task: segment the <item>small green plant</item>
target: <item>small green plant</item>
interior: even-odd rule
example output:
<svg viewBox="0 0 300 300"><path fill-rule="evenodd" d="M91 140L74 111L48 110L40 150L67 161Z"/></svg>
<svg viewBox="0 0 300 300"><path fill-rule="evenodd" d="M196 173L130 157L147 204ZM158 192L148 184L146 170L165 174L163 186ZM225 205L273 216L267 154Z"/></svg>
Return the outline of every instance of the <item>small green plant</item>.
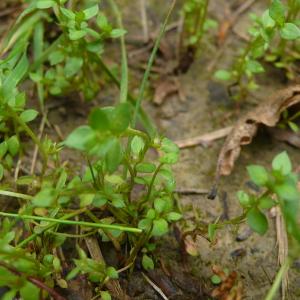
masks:
<svg viewBox="0 0 300 300"><path fill-rule="evenodd" d="M259 197L248 194L242 191L238 192L238 196L240 204L245 210L245 214L247 222L252 229L260 234L264 234L268 228L268 222L264 211L275 206L279 207L285 220L287 232L289 237L300 243L300 234L298 221L299 213L299 200L300 194L297 187L298 180L298 176L292 172L292 165L286 152L282 152L273 159L272 166L272 171L268 172L264 167L256 165L249 166L247 169L251 180L258 186L264 189Z"/></svg>
<svg viewBox="0 0 300 300"><path fill-rule="evenodd" d="M290 63L298 58L287 59L287 42L291 41L295 46L300 37L300 30L298 26L297 17L300 7L299 1L288 1L288 6L286 6L279 0L273 0L269 8L259 17L252 15L254 22L254 26L249 31L251 37L245 49L243 49L238 57L235 61L230 70L218 70L213 76L218 80L230 82L232 87L236 85L240 88L238 92L233 98L237 100L242 99L248 92L258 88L255 78L256 74L265 72L263 65L259 61L264 58L268 61L274 63L276 67L285 68L290 71ZM279 38L279 44L275 41Z"/></svg>
<svg viewBox="0 0 300 300"><path fill-rule="evenodd" d="M171 167L179 158L179 148L171 141L150 131L146 132L135 129L137 120L147 120L140 107L152 64L175 1L171 7L152 52L136 102L127 92L128 86L127 62L122 29L113 29L96 5L76 11L65 5L67 0L31 1L29 7L25 9L2 45L2 59L0 63L0 126L3 139L0 145L0 176L2 180L0 195L18 199L13 212L1 211L0 248L0 285L9 288L3 299L19 297L30 300L51 297L61 299L55 290L56 285L67 289L69 280L81 274L98 287L96 294L104 299L110 299L109 292L103 287L108 280L119 278L117 267L108 266L105 262L94 259L82 242L88 236L92 235L106 242L110 241L118 252L127 249L120 264L123 270L132 267L137 256L142 255L142 265L146 270L154 268L152 252L155 248L155 239L167 233L171 224L181 218L174 199L175 182ZM88 116L88 124L78 127L61 143L57 143L48 138L39 138L27 124L38 116L38 111L27 109L25 93L19 91L21 82L28 78L36 83L41 102L48 93L59 95L70 92L86 80L88 85L97 81L97 70L99 65L120 88L120 102L112 106L94 108ZM105 38L120 38L122 51L121 83L102 62L100 56ZM15 158L21 159L31 144L23 142L24 132L34 143L40 154L41 166L21 175L17 170ZM83 160L80 164L70 166L62 163L62 150L67 147L74 149ZM68 268L63 268L62 255L58 255L58 249L62 250L66 242L78 250L68 262ZM47 47L50 38L44 34L44 26L55 19L60 35ZM114 2L110 1L120 24L121 16ZM33 64L29 63L27 55L33 47ZM95 97L94 89L90 89L90 96Z"/></svg>
<svg viewBox="0 0 300 300"><path fill-rule="evenodd" d="M194 60L204 35L207 30L211 28L215 28L217 24L214 20L207 17L208 8L209 0L189 0L184 3L182 11L183 17L183 26L182 31L180 37L179 50L179 61L178 70L182 72L186 72Z"/></svg>

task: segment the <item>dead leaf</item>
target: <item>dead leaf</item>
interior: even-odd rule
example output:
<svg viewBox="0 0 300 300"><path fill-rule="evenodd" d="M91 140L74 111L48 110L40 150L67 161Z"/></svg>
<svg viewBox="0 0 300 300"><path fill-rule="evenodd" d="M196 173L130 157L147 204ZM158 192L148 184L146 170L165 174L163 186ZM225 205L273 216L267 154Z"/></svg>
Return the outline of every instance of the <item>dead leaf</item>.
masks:
<svg viewBox="0 0 300 300"><path fill-rule="evenodd" d="M213 267L212 265L212 270L215 275L219 276L222 281L222 283L212 291L211 296L216 299L221 300L241 300L242 298L243 289L242 284L238 279L237 273L234 271L230 272L228 275L223 271L221 267L214 265Z"/></svg>
<svg viewBox="0 0 300 300"><path fill-rule="evenodd" d="M241 146L250 144L257 131L259 125L264 125L269 127L273 127L276 125L280 118L281 113L288 108L300 102L300 85L296 85L278 91L274 94L266 101L255 108L239 119L228 136L220 152L217 164L217 171L216 173L217 177L224 175L229 175L232 171L235 162L239 156L241 150Z"/></svg>

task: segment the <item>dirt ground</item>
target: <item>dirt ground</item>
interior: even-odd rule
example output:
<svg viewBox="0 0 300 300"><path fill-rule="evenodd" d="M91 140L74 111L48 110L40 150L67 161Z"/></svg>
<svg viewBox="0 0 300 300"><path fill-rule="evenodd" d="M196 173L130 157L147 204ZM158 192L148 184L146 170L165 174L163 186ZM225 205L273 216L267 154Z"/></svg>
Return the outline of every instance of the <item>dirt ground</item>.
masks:
<svg viewBox="0 0 300 300"><path fill-rule="evenodd" d="M223 87L212 83L211 77L214 70L229 65L238 49L245 42L239 37L245 34L249 23L249 12L259 13L264 10L268 1L257 1L253 6L239 17L228 37L221 53L212 36L204 40L202 50L189 71L178 78L183 93L186 97L185 102L176 94L167 98L162 105L156 106L151 103L152 93L148 93L145 105L146 110L150 113L162 133L175 141L200 135L233 124L237 118L256 103L265 100L268 95L286 84L280 75L271 68L259 79L260 89L247 99L248 103L238 110L228 97ZM173 232L161 242L157 250L157 257L165 264L170 276L160 275L163 268L147 275L154 280L160 277L165 279L164 285L169 287L170 295L169 299L209 299L205 292L213 289L209 279L213 274L211 270L212 265L219 265L232 271L236 271L244 287L244 299L263 300L271 284L278 269L278 252L276 240L275 219L269 218L270 231L263 237L253 233L245 241L239 242L235 238L248 230L245 224L239 229L229 226L217 232L217 243L213 245L199 235L195 241L197 256L190 256L183 262L178 243ZM218 196L215 200L208 200L206 195L181 196L179 202L188 219L197 214L200 220L208 223L214 221L226 211L229 218L239 215L241 210L236 197L236 192L241 189L247 189L247 177L246 166L250 164L261 164L268 168L274 155L286 149L295 167L299 166L300 154L299 150L276 140L263 131L258 135L250 146L244 147L232 174L221 181ZM178 188L210 189L213 184L217 159L223 140L219 140L205 146L199 146L182 150L180 162L174 167ZM117 93L117 89L107 86L100 91L98 100L87 105L76 99L57 99L49 104L49 120L52 125L58 125L64 137L77 126L86 122L86 117L91 107L100 103L104 105L113 101ZM141 33L141 20L138 0L120 0L125 26L128 31L127 40L136 38ZM123 278L121 282L133 299L161 299L137 270L129 279ZM157 30L167 9L169 1L147 0L149 32ZM209 16L221 22L234 2L236 6L244 1L233 1L220 0L211 2ZM300 299L300 285L299 268L294 267L289 272L289 299ZM130 64L132 71L130 79L132 91L137 87L141 72L139 57L131 55ZM176 42L176 31L167 32L166 40L172 47ZM46 133L58 137L52 129L46 128ZM223 193L227 193L226 203L229 209L224 208ZM129 55L136 50L131 44L129 48ZM178 20L178 9L173 16L173 21ZM113 50L117 56L118 45L114 45ZM64 155L69 158L70 152L65 151ZM109 253L104 253L109 260ZM77 160L76 156L70 159ZM150 51L144 51L148 55ZM115 58L109 58L112 62ZM211 68L213 62L215 67Z"/></svg>

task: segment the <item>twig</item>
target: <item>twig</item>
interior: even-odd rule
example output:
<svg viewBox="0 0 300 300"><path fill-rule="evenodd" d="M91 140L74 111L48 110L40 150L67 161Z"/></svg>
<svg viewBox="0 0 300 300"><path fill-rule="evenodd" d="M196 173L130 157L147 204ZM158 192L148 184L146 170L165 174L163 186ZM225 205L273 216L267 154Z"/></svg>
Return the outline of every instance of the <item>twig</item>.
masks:
<svg viewBox="0 0 300 300"><path fill-rule="evenodd" d="M145 279L151 286L162 298L162 299L167 300L169 299L167 297L160 288L145 274L142 271L142 275Z"/></svg>
<svg viewBox="0 0 300 300"><path fill-rule="evenodd" d="M279 208L277 208L276 211L276 233L277 237L278 255L278 262L281 267L284 264L287 259L288 255L288 240L285 228L285 226L283 218ZM282 300L285 300L288 288L288 272L286 272L283 276L281 284L281 288Z"/></svg>
<svg viewBox="0 0 300 300"><path fill-rule="evenodd" d="M178 146L178 147L182 149L183 148L192 147L194 146L206 144L215 140L225 137L231 132L232 128L232 126L230 126L211 132L212 133L203 134L203 135L192 138L189 138L184 140L180 140L175 142Z"/></svg>
<svg viewBox="0 0 300 300"><path fill-rule="evenodd" d="M146 4L146 0L140 0L141 15L143 31L144 42L147 43L149 40L149 36L148 23L147 19Z"/></svg>
<svg viewBox="0 0 300 300"><path fill-rule="evenodd" d="M103 256L98 242L96 238L94 237L87 237L84 239L91 256L93 260L98 261L106 265L105 261ZM120 300L129 300L129 297L122 289L119 282L114 280L109 280L105 282L105 284L107 288L111 293L114 297Z"/></svg>
<svg viewBox="0 0 300 300"><path fill-rule="evenodd" d="M35 169L36 163L38 152L38 145L35 145L32 161L31 167L30 170L30 174L33 175ZM46 111L42 118L42 120L40 124L39 131L38 139L41 140L47 117L47 113Z"/></svg>
<svg viewBox="0 0 300 300"><path fill-rule="evenodd" d="M43 282L36 278L31 276L26 276L26 280L30 282L39 288L44 290L48 292L55 300L66 300L66 298L65 298L59 294L53 289L48 286ZM9 265L4 262L0 262L0 266L4 267L6 269L12 273L17 276L22 277L25 275L13 267Z"/></svg>

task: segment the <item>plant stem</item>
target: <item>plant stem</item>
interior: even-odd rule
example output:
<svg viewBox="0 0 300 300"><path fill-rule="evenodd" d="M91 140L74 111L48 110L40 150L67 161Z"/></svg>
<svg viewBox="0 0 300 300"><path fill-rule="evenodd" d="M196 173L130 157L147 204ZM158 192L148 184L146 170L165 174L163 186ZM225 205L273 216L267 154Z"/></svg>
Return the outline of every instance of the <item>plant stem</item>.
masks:
<svg viewBox="0 0 300 300"><path fill-rule="evenodd" d="M124 35L123 34L120 38L121 48L121 53L122 57L121 64L121 72L120 93L120 102L122 103L127 101L128 89L128 68L127 55L125 41ZM109 2L115 15L117 20L117 24L120 29L124 29L122 20L122 16L119 9L114 0L109 0Z"/></svg>
<svg viewBox="0 0 300 300"><path fill-rule="evenodd" d="M281 284L282 279L288 270L290 265L290 260L288 257L285 262L282 265L279 270L272 285L270 290L265 298L265 300L273 300L276 295L277 291L279 288Z"/></svg>
<svg viewBox="0 0 300 300"><path fill-rule="evenodd" d="M33 284L39 288L44 290L48 292L55 300L66 300L66 298L65 298L59 294L53 289L48 286L43 282L39 279L32 276L31 276L26 277L25 275L25 279ZM24 274L19 271L10 265L9 265L4 262L0 262L0 266L6 269L15 275L20 277L24 277Z"/></svg>
<svg viewBox="0 0 300 300"><path fill-rule="evenodd" d="M33 220L49 222L53 222L57 224L73 225L77 225L89 227L101 228L115 230L113 229L129 232L137 233L141 233L142 231L141 229L135 228L119 225L115 225L100 223L95 223L80 221L75 221L59 219L52 218L46 217L35 216L16 214L12 213L0 212L0 215L5 217L9 217L16 218Z"/></svg>
<svg viewBox="0 0 300 300"><path fill-rule="evenodd" d="M30 195L14 192L4 190L0 190L0 195L8 196L10 197L19 198L24 200L28 200L29 201L33 199L34 198Z"/></svg>
<svg viewBox="0 0 300 300"><path fill-rule="evenodd" d="M154 47L152 51L145 71L139 91L139 94L135 105L135 109L131 125L135 129L138 113L141 106L141 103L143 99L145 90L153 63L155 58L162 38L165 32L167 24L169 20L169 18L172 12L176 2L176 0L173 0L173 1L168 11L165 19L158 36L155 42Z"/></svg>
<svg viewBox="0 0 300 300"><path fill-rule="evenodd" d="M38 147L43 159L43 168L42 175L46 171L48 156L41 142L35 134L30 128L18 115L12 108L7 105L7 108L14 121L18 123Z"/></svg>
<svg viewBox="0 0 300 300"><path fill-rule="evenodd" d="M56 226L58 224L56 223L52 223L44 227L41 231L34 233L27 238L25 239L16 246L19 248L20 248L26 245L31 241L33 240L38 236L48 230ZM69 219L82 213L86 211L86 208L83 208L71 213L67 214L60 218L60 220L64 220Z"/></svg>

